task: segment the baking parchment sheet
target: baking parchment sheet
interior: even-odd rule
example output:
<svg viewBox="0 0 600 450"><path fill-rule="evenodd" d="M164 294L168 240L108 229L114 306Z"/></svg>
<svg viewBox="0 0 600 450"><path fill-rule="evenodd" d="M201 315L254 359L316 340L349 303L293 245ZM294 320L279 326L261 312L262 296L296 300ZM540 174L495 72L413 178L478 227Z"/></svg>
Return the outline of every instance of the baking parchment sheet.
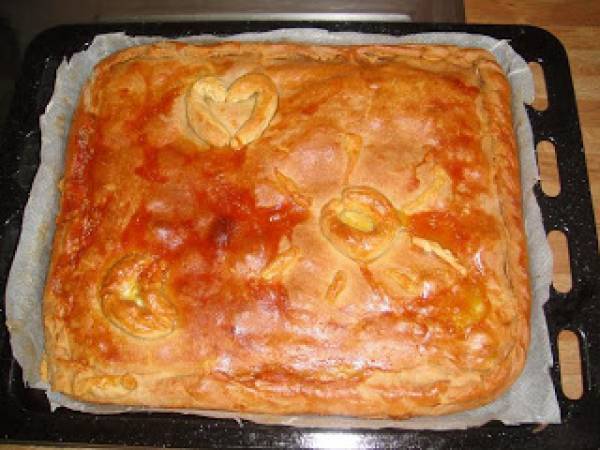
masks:
<svg viewBox="0 0 600 450"><path fill-rule="evenodd" d="M549 369L553 364L543 306L548 297L552 274L552 257L532 187L539 178L534 152L532 131L523 103L530 104L534 99L533 79L527 64L506 42L485 36L462 33L426 33L397 37L384 35L326 31L318 29L288 29L261 33L247 33L224 37L205 35L178 39L185 42L207 43L225 40L248 41L287 41L322 44L363 44L432 43L484 48L492 52L508 76L513 92L512 103L514 122L520 153L524 213L528 246L532 289L531 328L531 342L525 367L521 376L505 394L491 404L472 410L440 417L430 417L401 420L364 419L324 416L282 416L212 411L184 410L179 412L222 418L246 419L265 424L282 424L302 427L377 428L391 427L413 429L462 429L483 424L495 418L507 424L534 423L560 423L560 413ZM127 47L161 41L163 37L129 37L121 32L97 36L87 50L77 53L58 67L54 93L40 121L42 135L41 161L24 214L22 232L8 280L6 294L6 315L14 356L23 369L23 378L28 385L45 390L53 409L59 406L97 414L145 410L150 408L87 404L49 390L49 386L40 380L39 369L44 343L42 319L42 297L59 202L58 183L62 176L68 128L82 87L97 62L116 51Z"/></svg>

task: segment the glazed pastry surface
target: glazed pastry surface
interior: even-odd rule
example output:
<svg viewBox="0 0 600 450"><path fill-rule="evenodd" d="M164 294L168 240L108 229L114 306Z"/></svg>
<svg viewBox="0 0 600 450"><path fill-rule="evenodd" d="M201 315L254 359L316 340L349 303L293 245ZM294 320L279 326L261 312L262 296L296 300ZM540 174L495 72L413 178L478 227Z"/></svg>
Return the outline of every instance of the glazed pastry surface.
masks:
<svg viewBox="0 0 600 450"><path fill-rule="evenodd" d="M327 46L225 43L207 46L167 42L126 49L100 62L82 91L69 135L61 204L44 301L46 358L42 371L54 390L90 402L289 414L327 414L395 418L443 414L483 405L500 395L521 373L528 347L530 302L517 151L513 134L508 81L492 56L485 51L444 46Z"/></svg>

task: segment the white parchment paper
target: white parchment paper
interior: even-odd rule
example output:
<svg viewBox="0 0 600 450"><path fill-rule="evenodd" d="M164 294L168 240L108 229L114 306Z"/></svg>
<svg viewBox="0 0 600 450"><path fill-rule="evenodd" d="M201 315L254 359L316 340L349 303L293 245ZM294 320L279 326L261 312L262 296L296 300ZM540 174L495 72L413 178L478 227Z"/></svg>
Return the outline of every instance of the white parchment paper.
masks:
<svg viewBox="0 0 600 450"><path fill-rule="evenodd" d="M531 312L531 342L525 369L513 386L500 398L484 407L441 417L429 417L404 420L376 420L321 416L283 416L187 410L180 412L216 417L252 420L259 423L317 427L362 428L459 429L481 425L493 419L500 420L506 424L537 423L560 423L560 413L549 371L552 361L547 328L542 308L548 297L552 274L552 258L542 223L540 211L532 191L533 185L539 178L534 152L532 132L523 103L532 103L534 96L532 76L525 61L506 42L484 36L461 33L427 33L400 37L342 32L337 33L316 29L289 29L262 33L248 33L221 38L209 35L184 38L180 41L205 43L223 40L254 41L287 41L337 45L358 44L435 43L484 48L493 52L506 73L512 86L514 125L520 151L524 209L533 297ZM81 88L97 62L115 51L132 46L164 40L160 37L129 37L121 32L97 36L87 50L80 52L61 64L57 72L54 94L40 120L42 136L41 161L25 211L20 240L9 276L6 293L6 313L13 354L22 367L24 380L28 385L45 390L53 408L61 406L92 413L113 413L149 409L137 407L86 404L52 391L40 379L38 372L44 345L42 318L42 297L60 195L57 185L62 176L68 130Z"/></svg>

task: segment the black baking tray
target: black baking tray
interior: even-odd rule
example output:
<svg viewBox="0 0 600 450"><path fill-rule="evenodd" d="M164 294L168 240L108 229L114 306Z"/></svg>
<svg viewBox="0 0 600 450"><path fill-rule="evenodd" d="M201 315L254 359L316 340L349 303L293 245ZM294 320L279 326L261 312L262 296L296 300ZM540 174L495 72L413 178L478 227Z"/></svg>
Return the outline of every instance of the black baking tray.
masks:
<svg viewBox="0 0 600 450"><path fill-rule="evenodd" d="M23 386L19 365L13 360L4 321L4 310L0 308L0 438L7 442L63 445L68 444L165 446L184 447L313 447L317 446L419 448L600 448L600 302L598 290L600 268L595 224L584 152L571 76L566 53L560 42L545 30L532 26L331 22L262 22L155 23L74 25L57 27L41 33L27 50L0 150L0 283L3 298L9 269L19 237L23 211L39 161L40 139L39 118L52 94L56 68L64 58L87 48L97 34L120 31L133 35L159 35L168 38L207 33L218 35L296 27L316 27L331 30L401 35L420 32L453 31L482 34L505 40L526 60L538 62L544 69L549 105L545 112L527 108L536 141L550 140L556 148L561 190L557 197L545 196L539 183L533 188L541 207L546 231L559 230L567 235L573 285L567 294L552 289L545 309L555 363L551 371L562 413L562 424L545 426L536 425L506 426L496 420L478 428L448 431L409 431L390 429L330 430L259 425L251 422L178 415L173 413L133 413L114 415L91 415L60 408L51 414L43 392ZM578 401L566 398L561 389L557 344L558 332L571 329L578 336L582 357L583 395Z"/></svg>

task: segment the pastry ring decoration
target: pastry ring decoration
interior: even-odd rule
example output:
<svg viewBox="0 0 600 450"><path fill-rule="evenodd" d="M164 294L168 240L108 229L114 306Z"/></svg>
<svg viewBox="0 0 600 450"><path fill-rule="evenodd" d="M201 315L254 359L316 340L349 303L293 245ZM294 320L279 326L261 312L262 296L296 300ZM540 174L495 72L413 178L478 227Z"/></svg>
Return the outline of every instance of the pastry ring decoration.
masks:
<svg viewBox="0 0 600 450"><path fill-rule="evenodd" d="M360 263L367 263L379 257L389 249L401 224L396 210L391 203L383 194L372 188L364 186L351 186L341 191L341 198L334 198L324 205L321 211L320 222L321 231L333 246L339 251L350 258Z"/></svg>
<svg viewBox="0 0 600 450"><path fill-rule="evenodd" d="M261 136L270 123L278 107L278 95L276 87L273 82L268 76L258 73L250 73L239 77L227 89L218 77L210 76L202 77L193 84L186 97L186 110L188 124L197 136L206 143L214 147L225 147L238 148L247 145ZM220 112L210 105L216 103L231 104L248 100L254 97L254 105L250 114L246 121L233 131L227 125L227 113Z"/></svg>
<svg viewBox="0 0 600 450"><path fill-rule="evenodd" d="M151 256L139 254L132 254L124 257L115 263L108 271L102 283L100 293L102 311L106 318L115 326L126 333L136 338L153 339L165 337L174 330L177 320L177 313L174 307L163 293L163 283L166 270L163 263L157 258Z"/></svg>

